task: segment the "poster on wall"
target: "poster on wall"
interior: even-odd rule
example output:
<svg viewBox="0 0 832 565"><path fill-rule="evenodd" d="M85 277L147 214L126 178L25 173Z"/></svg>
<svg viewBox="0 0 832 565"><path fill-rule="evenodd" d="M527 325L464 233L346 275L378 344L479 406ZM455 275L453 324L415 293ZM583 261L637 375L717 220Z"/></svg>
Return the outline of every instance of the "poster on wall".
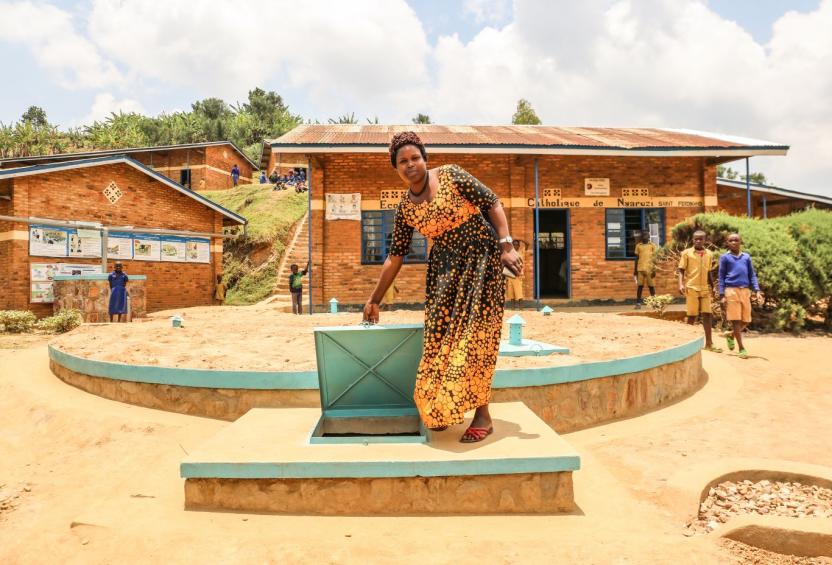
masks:
<svg viewBox="0 0 832 565"><path fill-rule="evenodd" d="M659 230L659 223L649 223L649 235L651 242L655 244L658 248L661 246Z"/></svg>
<svg viewBox="0 0 832 565"><path fill-rule="evenodd" d="M210 239L192 239L187 239L186 250L186 262L205 263L210 263Z"/></svg>
<svg viewBox="0 0 832 565"><path fill-rule="evenodd" d="M102 268L100 264L85 264L63 263L59 263L57 274L64 276L71 276L87 274L102 274Z"/></svg>
<svg viewBox="0 0 832 565"><path fill-rule="evenodd" d="M59 274L60 267L58 263L30 263L30 278L31 282L51 282L56 274Z"/></svg>
<svg viewBox="0 0 832 565"><path fill-rule="evenodd" d="M53 303L54 301L53 282L32 282L31 284L30 303Z"/></svg>
<svg viewBox="0 0 832 565"><path fill-rule="evenodd" d="M609 196L610 192L610 185L609 178L585 178L585 196Z"/></svg>
<svg viewBox="0 0 832 565"><path fill-rule="evenodd" d="M161 240L159 236L147 235L133 237L133 259L147 261L161 261Z"/></svg>
<svg viewBox="0 0 832 565"><path fill-rule="evenodd" d="M186 262L186 256L187 238L171 236L163 236L161 239L161 260L167 262Z"/></svg>
<svg viewBox="0 0 832 565"><path fill-rule="evenodd" d="M356 193L328 194L326 196L326 220L361 220L361 193Z"/></svg>
<svg viewBox="0 0 832 565"><path fill-rule="evenodd" d="M115 232L108 234L107 249L107 254L109 259L120 260L129 260L133 259L133 237L132 233Z"/></svg>
<svg viewBox="0 0 832 565"><path fill-rule="evenodd" d="M69 231L69 251L68 255L71 257L101 257L101 233L97 230L78 229Z"/></svg>
<svg viewBox="0 0 832 565"><path fill-rule="evenodd" d="M68 243L70 230L64 228L32 224L29 229L29 255L35 256L56 257L64 257L68 256Z"/></svg>

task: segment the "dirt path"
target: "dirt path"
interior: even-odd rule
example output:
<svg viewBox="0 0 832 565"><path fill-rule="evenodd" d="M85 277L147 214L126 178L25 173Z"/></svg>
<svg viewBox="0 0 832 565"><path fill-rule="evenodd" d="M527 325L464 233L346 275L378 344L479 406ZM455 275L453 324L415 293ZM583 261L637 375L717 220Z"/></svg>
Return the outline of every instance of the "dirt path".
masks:
<svg viewBox="0 0 832 565"><path fill-rule="evenodd" d="M312 562L489 563L735 563L734 553L714 536L683 537L684 521L697 510L686 506L665 486L669 478L688 467L728 457L780 458L832 466L832 445L817 438L832 427L832 381L828 377L829 338L750 338L749 351L764 352L768 358L744 361L723 355L704 354L710 380L704 389L686 401L654 413L564 436L581 453L583 469L575 474L575 492L580 512L567 516L404 517L398 518L281 516L183 511L182 481L177 478L179 458L223 427L226 423L130 406L94 397L58 381L48 370L44 345L0 352L0 492L3 496L16 494L15 508L0 512L0 563L47 563Z"/></svg>

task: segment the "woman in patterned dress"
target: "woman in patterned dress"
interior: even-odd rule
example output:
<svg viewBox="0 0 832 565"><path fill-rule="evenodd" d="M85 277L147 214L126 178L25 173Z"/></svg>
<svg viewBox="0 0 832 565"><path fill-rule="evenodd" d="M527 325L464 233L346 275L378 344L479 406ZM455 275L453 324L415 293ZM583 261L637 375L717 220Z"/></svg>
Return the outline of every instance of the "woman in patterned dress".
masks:
<svg viewBox="0 0 832 565"><path fill-rule="evenodd" d="M418 369L414 398L425 426L437 432L462 422L467 411L476 410L470 426L459 440L465 443L481 441L494 431L488 407L491 396L491 384L499 348L505 288L503 267L518 275L522 273L522 260L513 247L504 211L495 193L457 165L446 165L428 171L426 149L415 132L402 132L393 137L389 150L392 165L409 188L398 206L390 249L378 282L364 309L364 321L378 323L380 301L401 268L404 256L409 253L414 228L430 239L432 244L428 262L423 356ZM484 218L481 209L486 210L497 234Z"/></svg>

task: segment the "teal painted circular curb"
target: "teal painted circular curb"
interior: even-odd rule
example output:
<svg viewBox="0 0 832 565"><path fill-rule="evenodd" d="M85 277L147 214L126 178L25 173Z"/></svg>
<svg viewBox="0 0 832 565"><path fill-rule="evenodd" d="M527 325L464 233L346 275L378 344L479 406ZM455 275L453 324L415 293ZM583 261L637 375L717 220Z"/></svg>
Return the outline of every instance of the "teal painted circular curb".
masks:
<svg viewBox="0 0 832 565"><path fill-rule="evenodd" d="M50 359L65 368L80 374L124 381L178 386L229 389L277 390L318 390L318 371L241 371L177 368L127 364L86 359L63 352L50 344L48 350ZM499 369L494 373L493 388L514 388L569 383L642 371L686 359L697 353L704 345L704 338L698 338L684 344L656 352L613 360L583 363L574 365L517 369Z"/></svg>

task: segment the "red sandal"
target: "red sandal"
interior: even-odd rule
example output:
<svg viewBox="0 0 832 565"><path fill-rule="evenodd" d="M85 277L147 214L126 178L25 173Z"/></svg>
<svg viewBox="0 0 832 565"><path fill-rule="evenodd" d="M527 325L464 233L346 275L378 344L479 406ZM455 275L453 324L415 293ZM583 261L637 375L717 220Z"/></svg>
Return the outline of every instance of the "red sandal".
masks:
<svg viewBox="0 0 832 565"><path fill-rule="evenodd" d="M469 427L462 436L459 441L462 443L474 443L483 441L487 436L493 433L493 425L492 427L486 428Z"/></svg>

